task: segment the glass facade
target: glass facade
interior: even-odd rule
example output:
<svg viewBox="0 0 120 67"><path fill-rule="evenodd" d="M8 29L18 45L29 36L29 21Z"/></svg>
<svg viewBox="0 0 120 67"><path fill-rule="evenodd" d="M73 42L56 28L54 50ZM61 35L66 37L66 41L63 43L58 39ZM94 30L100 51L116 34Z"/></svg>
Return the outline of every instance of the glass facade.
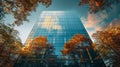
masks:
<svg viewBox="0 0 120 67"><path fill-rule="evenodd" d="M55 48L55 54L59 60L58 60L59 62L61 57L62 58L64 57L61 52L61 50L62 50L65 43L70 40L73 35L78 34L83 34L87 37L89 38L89 36L85 28L80 20L80 18L75 13L67 11L63 12L65 11L43 11L40 15L38 22L35 24L26 41L25 45L29 44L30 41L36 37L41 36L46 36L48 40L48 42L54 46ZM94 62L96 63L92 65L92 63L94 63L93 57L94 59L96 56L96 54L93 49L86 49L82 51L84 52L83 57L88 59L91 61L86 61L85 65L82 66L82 63L80 67L105 67L103 62L101 61L103 60L98 60ZM68 60L65 62L64 61L64 66L68 67L66 66L73 60L69 60L71 59L67 56L66 58L70 59ZM88 47L89 46L88 44L84 44L84 46ZM62 65L58 66L61 67L62 67ZM25 65L21 66L24 67L24 66ZM32 67L35 67L35 64L34 66ZM36 67L40 67L38 66L36 66ZM81 59L76 59L79 60ZM90 64L91 62L91 66Z"/></svg>
<svg viewBox="0 0 120 67"><path fill-rule="evenodd" d="M57 55L61 55L61 54L60 50L64 47L63 46L73 35L78 34L83 34L87 36L88 37L89 37L88 34L85 29L78 16L77 16L73 14L70 13L72 12L64 12L60 11L56 12L52 11L46 11L48 12L43 12L41 16L40 14L40 21L39 19L38 23L35 24L28 38L28 39L32 39L38 36L47 36L47 38L49 42L50 43L54 45L56 49L56 53ZM26 43L28 43L27 41Z"/></svg>

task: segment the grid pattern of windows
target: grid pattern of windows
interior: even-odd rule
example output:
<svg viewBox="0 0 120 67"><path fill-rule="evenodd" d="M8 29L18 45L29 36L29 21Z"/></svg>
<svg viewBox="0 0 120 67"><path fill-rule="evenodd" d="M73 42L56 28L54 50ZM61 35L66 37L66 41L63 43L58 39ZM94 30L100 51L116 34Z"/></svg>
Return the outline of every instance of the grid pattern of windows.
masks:
<svg viewBox="0 0 120 67"><path fill-rule="evenodd" d="M78 16L75 15L68 12L55 12L57 13L51 12L46 12L42 15L40 15L40 21L39 19L38 23L35 24L28 38L32 39L38 36L47 36L48 40L48 42L54 45L56 50L56 52L55 50L56 55L61 55L61 52L60 51L62 50L63 46L73 35L78 34L83 34L88 37L89 37L85 29ZM52 29L51 27L52 25Z"/></svg>

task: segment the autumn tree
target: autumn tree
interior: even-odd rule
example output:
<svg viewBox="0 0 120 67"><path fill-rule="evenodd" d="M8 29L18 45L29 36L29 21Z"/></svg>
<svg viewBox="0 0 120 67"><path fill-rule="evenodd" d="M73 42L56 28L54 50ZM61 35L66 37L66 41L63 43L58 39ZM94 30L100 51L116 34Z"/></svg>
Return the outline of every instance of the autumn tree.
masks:
<svg viewBox="0 0 120 67"><path fill-rule="evenodd" d="M79 4L81 6L87 4L90 12L92 13L96 13L100 11L105 10L107 8L112 8L112 5L115 4L120 3L120 0L81 0Z"/></svg>
<svg viewBox="0 0 120 67"><path fill-rule="evenodd" d="M93 34L93 38L95 39L95 46L96 44L95 48L99 53L100 51L101 56L106 59L106 58L109 59L110 62L109 63L113 62L112 63L113 67L119 67L120 65L119 60L120 62L120 42L119 44L120 40L120 24L116 24L118 25L111 25L104 30L102 31L97 31L97 32Z"/></svg>
<svg viewBox="0 0 120 67"><path fill-rule="evenodd" d="M83 35L77 34L73 36L68 42L64 44L64 48L62 52L64 55L68 54L69 52L73 50L77 45L78 47L78 43L80 43L81 41L81 43L85 40L85 36Z"/></svg>
<svg viewBox="0 0 120 67"><path fill-rule="evenodd" d="M86 37L84 36L86 35L77 34L73 36L68 42L64 44L64 47L62 51L62 54L66 56L68 55L72 58L70 59L73 59L75 64L78 65L78 61L80 58L81 63L85 61L85 58L83 58L83 51L81 50L85 50L90 48L92 47L89 47L91 44L92 43L90 39ZM89 45L87 46L85 46L85 43ZM76 57L77 56L79 57ZM78 60L78 58L79 58L79 59Z"/></svg>
<svg viewBox="0 0 120 67"><path fill-rule="evenodd" d="M11 27L11 26L3 24L4 23L0 23L0 67L12 67L14 63L14 62L16 59L17 54L18 56L17 52L20 48L21 50L22 45L21 41L18 36L17 34L19 33Z"/></svg>
<svg viewBox="0 0 120 67"><path fill-rule="evenodd" d="M18 56L20 56L18 61L20 61L24 58L21 57L25 57L27 58L23 60L26 61L27 61L28 58L29 60L30 61L26 63L32 62L35 61L40 62L38 63L43 65L43 66L47 65L51 63L56 63L56 58L52 59L50 57L54 55L54 46L49 43L48 42L47 37L43 36L39 36L35 38L29 43L25 44L25 45L21 51L20 53L22 53ZM15 65L20 65L16 63Z"/></svg>
<svg viewBox="0 0 120 67"><path fill-rule="evenodd" d="M27 16L29 16L32 11L35 11L39 3L40 4L41 4L47 7L50 5L51 5L51 0L0 0L0 19L2 19L5 15L6 14L12 14L14 16L15 20L16 21L12 24L14 25L15 24L19 26L20 25L24 22L22 21L28 21Z"/></svg>
<svg viewBox="0 0 120 67"><path fill-rule="evenodd" d="M52 58L52 59L48 57L50 57L54 55L54 46L48 42L47 37L43 36L45 37L41 36L39 36L35 38L31 43L32 46L31 46L35 52L34 52L38 57L40 54L42 55L41 60L42 58L41 63L42 63L46 62L47 64L52 63L56 63L55 60L56 62L56 58ZM42 53L43 54L41 54L41 53ZM51 61L52 61L52 62L51 63Z"/></svg>

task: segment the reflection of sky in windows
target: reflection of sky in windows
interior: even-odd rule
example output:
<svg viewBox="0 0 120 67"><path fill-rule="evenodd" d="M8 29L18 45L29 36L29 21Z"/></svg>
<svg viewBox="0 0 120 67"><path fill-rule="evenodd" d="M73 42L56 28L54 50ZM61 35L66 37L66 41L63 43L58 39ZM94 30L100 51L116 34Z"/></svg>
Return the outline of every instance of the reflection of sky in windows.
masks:
<svg viewBox="0 0 120 67"><path fill-rule="evenodd" d="M72 14L71 12L65 12L61 11L60 13L60 11L56 12L58 11L54 12L56 11L50 12L52 11L48 12L50 11L44 11L40 16L39 22L35 24L29 36L30 38L34 38L38 36L47 36L48 40L48 42L54 45L56 50L55 54L56 53L58 55L62 54L61 53L60 51L62 50L64 43L65 43L75 34L79 34L77 33L81 34L85 34L87 37L88 35L84 27L79 18L76 14Z"/></svg>

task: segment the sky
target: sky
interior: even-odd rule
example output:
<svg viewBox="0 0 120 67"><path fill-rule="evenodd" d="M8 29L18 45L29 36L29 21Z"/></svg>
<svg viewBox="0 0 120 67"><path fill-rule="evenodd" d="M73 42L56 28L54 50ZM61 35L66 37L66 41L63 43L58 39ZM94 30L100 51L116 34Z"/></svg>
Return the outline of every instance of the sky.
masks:
<svg viewBox="0 0 120 67"><path fill-rule="evenodd" d="M80 19L85 27L91 38L92 38L92 34L96 32L96 31L100 31L105 29L105 28L111 24L113 24L120 21L120 8L119 10L120 4L114 4L112 5L112 9L108 9L97 13L98 14L90 14L88 11L88 7L87 5L83 6L78 6L80 0L52 0L52 5L50 5L47 9L45 6L41 5L41 4L37 6L36 11L37 12L31 12L31 14L32 15L28 16L29 22L23 22L23 25L19 26L15 26L15 30L16 28L19 32L19 36L21 39L23 44L24 42L25 44L26 39L28 36L33 26L39 19L40 15L42 11L73 11L77 13L80 18ZM6 18L4 20L5 23L10 23L14 22L14 19L12 15L6 15Z"/></svg>

